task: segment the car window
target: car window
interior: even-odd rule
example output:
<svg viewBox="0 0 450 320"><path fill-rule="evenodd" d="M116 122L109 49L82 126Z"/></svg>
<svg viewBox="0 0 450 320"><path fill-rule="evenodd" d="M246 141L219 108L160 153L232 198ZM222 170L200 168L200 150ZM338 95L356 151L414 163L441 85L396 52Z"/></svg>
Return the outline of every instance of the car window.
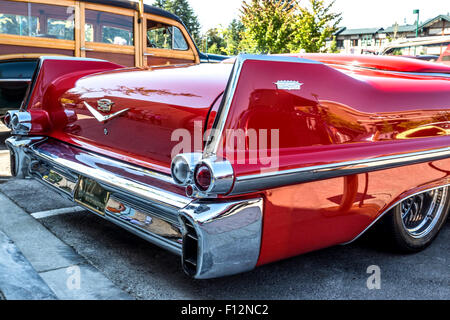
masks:
<svg viewBox="0 0 450 320"><path fill-rule="evenodd" d="M147 46L150 48L154 48L172 50L179 50L184 51L190 49L183 34L181 30L177 27L170 25L156 22L152 21L148 21L147 24L148 29L147 32Z"/></svg>
<svg viewBox="0 0 450 320"><path fill-rule="evenodd" d="M133 17L91 10L86 10L85 17L85 38L87 42L95 42L119 45L125 45L132 46L134 42L133 30L134 26Z"/></svg>
<svg viewBox="0 0 450 320"><path fill-rule="evenodd" d="M16 2L0 0L0 33L16 35L68 40L74 40L74 7L69 7L34 3Z"/></svg>

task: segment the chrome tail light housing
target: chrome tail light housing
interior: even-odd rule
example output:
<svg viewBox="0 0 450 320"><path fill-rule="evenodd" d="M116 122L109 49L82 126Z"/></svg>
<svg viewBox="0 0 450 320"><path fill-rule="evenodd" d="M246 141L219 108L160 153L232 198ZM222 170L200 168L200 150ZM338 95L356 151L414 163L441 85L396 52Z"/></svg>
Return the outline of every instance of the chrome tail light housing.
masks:
<svg viewBox="0 0 450 320"><path fill-rule="evenodd" d="M215 156L203 158L203 154L199 153L189 153L177 155L173 160L171 167L173 180L180 186L186 187L186 193L189 197L204 198L214 198L220 195L225 195L230 192L234 182L234 171L232 165L228 160L219 158Z"/></svg>

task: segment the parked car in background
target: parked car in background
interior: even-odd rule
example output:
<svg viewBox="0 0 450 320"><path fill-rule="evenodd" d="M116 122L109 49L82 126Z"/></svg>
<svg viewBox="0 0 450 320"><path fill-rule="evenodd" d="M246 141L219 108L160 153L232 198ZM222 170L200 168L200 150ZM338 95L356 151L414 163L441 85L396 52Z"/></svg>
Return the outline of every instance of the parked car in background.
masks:
<svg viewBox="0 0 450 320"><path fill-rule="evenodd" d="M77 1L61 0L57 1L45 0L0 0L0 115L7 110L19 106L22 100L26 85L35 69L36 64L41 56L61 55L74 57L103 59L125 67L145 67L159 65L223 61L226 57L204 54L200 53L194 41L179 17L164 10L146 5L141 8L138 2L119 0L87 0ZM30 69L24 71L25 66Z"/></svg>
<svg viewBox="0 0 450 320"><path fill-rule="evenodd" d="M444 51L440 57L439 56L438 62L441 63L445 64L450 65L450 43L449 45L445 51Z"/></svg>
<svg viewBox="0 0 450 320"><path fill-rule="evenodd" d="M119 65L107 61L60 58L41 58L21 111L9 111L4 120L14 134L6 141L12 156L12 176L33 178L95 214L130 231L154 244L181 256L182 267L187 274L198 279L214 278L244 272L265 264L334 245L350 243L375 226L385 229L379 241L389 241L393 248L409 253L423 250L433 242L448 217L450 164L450 67L424 61L396 57L305 54L299 55L264 56L242 55L219 64L188 64L140 69L120 69Z"/></svg>
<svg viewBox="0 0 450 320"><path fill-rule="evenodd" d="M438 61L439 57L440 56L430 55L419 55L415 56L403 56L401 57L416 59L425 61L434 62Z"/></svg>
<svg viewBox="0 0 450 320"><path fill-rule="evenodd" d="M406 39L398 40L388 44L381 52L382 55L410 56L439 56L444 49L450 44L450 36L432 36L430 37L420 37L412 39Z"/></svg>

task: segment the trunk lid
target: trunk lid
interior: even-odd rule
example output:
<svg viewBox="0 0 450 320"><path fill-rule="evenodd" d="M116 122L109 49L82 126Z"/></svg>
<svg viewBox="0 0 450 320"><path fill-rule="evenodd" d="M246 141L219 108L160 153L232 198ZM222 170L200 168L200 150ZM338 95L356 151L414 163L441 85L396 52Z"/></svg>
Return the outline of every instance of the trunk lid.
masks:
<svg viewBox="0 0 450 320"><path fill-rule="evenodd" d="M211 106L224 90L233 65L223 64L203 64L186 66L155 68L147 70L129 69L102 73L82 78L76 82L75 86L60 97L60 102L65 111L76 115L73 121L61 128L55 130L50 134L55 138L111 156L141 164L150 163L159 167L165 172L170 166L172 149L181 142L172 140L172 134L176 129L184 138L189 134L193 139L195 121L201 121L203 129ZM110 120L101 119L110 116Z"/></svg>

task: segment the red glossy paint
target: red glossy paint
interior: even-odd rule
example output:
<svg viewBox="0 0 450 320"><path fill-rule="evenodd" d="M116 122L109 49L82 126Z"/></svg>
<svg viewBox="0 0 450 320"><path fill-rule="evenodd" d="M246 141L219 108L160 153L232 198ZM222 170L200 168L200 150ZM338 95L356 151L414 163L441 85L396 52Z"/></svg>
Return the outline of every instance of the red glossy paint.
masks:
<svg viewBox="0 0 450 320"><path fill-rule="evenodd" d="M395 75L389 72L348 67L344 63L334 68L321 64L299 64L283 62L247 61L242 68L241 76L225 127L234 130L280 129L279 167L273 171L356 160L448 147L450 143L450 80L443 77L430 77L410 75ZM379 216L398 201L416 192L449 183L450 159L408 166L364 174L294 185L263 192L265 200L262 244L259 265L298 255L307 252L351 241L374 222ZM248 161L244 164L234 162L235 175L240 176L261 173L261 162L251 166ZM278 91L274 83L280 80L294 80L304 83L300 91ZM412 63L404 70L400 62L395 71L419 71L418 64ZM450 72L450 68L438 67L426 71ZM248 159L251 153L247 139L245 150ZM221 151L230 161L230 156L225 147ZM225 134L223 145L230 139L230 135ZM233 150L232 159L237 159L237 150Z"/></svg>
<svg viewBox="0 0 450 320"><path fill-rule="evenodd" d="M307 58L329 63L296 63L248 60L244 65L224 129L243 130L280 129L279 158L280 169L289 169L448 147L450 143L450 80L444 77L435 77L395 74L386 71L450 73L450 68L408 59L371 57L356 57L361 69L354 65L355 57L326 55L313 56ZM192 136L195 121L202 121L205 129L211 128L220 105L222 95L232 68L232 64L217 64L156 68L145 70L132 69L102 73L84 77L81 65L69 72L61 73L57 79L44 69L37 93L33 93L30 110L44 110L50 114L51 129L46 133L52 137L108 156L168 173L172 149L179 142L170 140L174 130L183 129ZM450 159L363 174L319 181L269 190L259 193L265 200L262 244L259 265L352 240L388 208L402 198L416 192L449 183ZM86 102L97 108L97 100L106 98L114 102L112 113L129 108L127 113L103 124L94 119L82 102ZM245 164L233 163L236 177L257 173L267 166ZM301 90L290 91L278 90L274 83L280 80L294 80L303 83ZM226 156L235 155L236 150L229 152L223 146L218 153ZM247 141L243 151L248 155L253 151ZM231 136L225 131L224 146Z"/></svg>
<svg viewBox="0 0 450 320"><path fill-rule="evenodd" d="M287 55L290 56L299 57L314 60L333 65L345 65L349 67L356 66L366 68L370 68L382 70L402 72L443 73L449 73L449 68L435 63L414 59L400 57L390 56L360 55L325 54L298 54L294 55Z"/></svg>
<svg viewBox="0 0 450 320"><path fill-rule="evenodd" d="M262 245L258 266L308 252L348 242L354 239L384 212L398 201L417 192L449 183L449 177L450 159L428 163L420 164L364 174L313 182L275 189L264 192L265 198L263 234Z"/></svg>
<svg viewBox="0 0 450 320"><path fill-rule="evenodd" d="M299 63L247 60L242 68L241 75L225 126L226 130L223 139L223 148L219 152L231 161L237 159L236 149L226 148L237 129L248 133L252 128L257 132L262 129L279 130L279 166L272 170L281 170L406 153L444 147L450 144L447 130L450 126L450 80L442 77L405 76L395 77L385 72L368 70L336 69L323 64L311 63ZM271 163L261 166L268 157L259 157L258 149L252 148L247 139L244 151L259 158L257 162L234 163L235 176L242 176L259 173L263 167L270 168ZM300 90L287 91L278 90L275 83L280 80L296 80L303 84ZM273 148L269 142L268 149Z"/></svg>
<svg viewBox="0 0 450 320"><path fill-rule="evenodd" d="M74 112L77 116L77 120L63 126L58 126L49 136L87 148L95 148L102 153L114 153L134 159L168 173L172 157L172 152L182 136L194 137L194 126L197 120L200 124L200 136L212 104L225 88L232 65L222 65L190 65L183 67L175 67L153 68L148 70L132 69L116 72L103 73L83 78L77 81L74 86L60 97L61 106L56 106L54 110ZM96 109L100 99L108 99L114 102L110 114L126 109L130 111L104 123L97 121L85 106L84 101ZM181 136L176 135L172 142L172 135L177 129ZM196 147L191 143L191 151Z"/></svg>

